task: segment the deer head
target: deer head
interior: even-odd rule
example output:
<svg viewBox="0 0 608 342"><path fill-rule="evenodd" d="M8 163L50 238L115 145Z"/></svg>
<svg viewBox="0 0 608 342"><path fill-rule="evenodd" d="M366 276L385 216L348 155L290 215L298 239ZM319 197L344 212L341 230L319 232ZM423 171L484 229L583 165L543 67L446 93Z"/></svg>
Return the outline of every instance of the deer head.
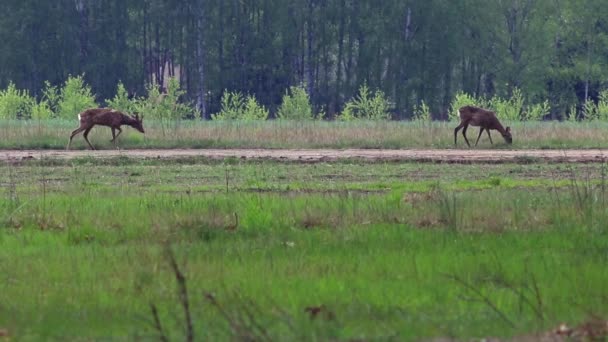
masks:
<svg viewBox="0 0 608 342"><path fill-rule="evenodd" d="M134 116L132 116L133 121L131 125L132 127L136 129L142 133L145 133L143 126L143 114L142 116L138 115L140 114L136 112L135 111Z"/></svg>
<svg viewBox="0 0 608 342"><path fill-rule="evenodd" d="M508 144L511 144L512 142L512 138L511 131L509 126L507 126L504 132L505 133L501 133L503 137Z"/></svg>

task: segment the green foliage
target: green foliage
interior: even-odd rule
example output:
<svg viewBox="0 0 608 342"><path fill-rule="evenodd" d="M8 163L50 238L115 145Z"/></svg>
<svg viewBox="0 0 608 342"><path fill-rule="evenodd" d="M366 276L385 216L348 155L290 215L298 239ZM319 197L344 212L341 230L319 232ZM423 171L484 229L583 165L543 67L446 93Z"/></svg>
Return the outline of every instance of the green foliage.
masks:
<svg viewBox="0 0 608 342"><path fill-rule="evenodd" d="M44 120L52 118L54 114L47 100L43 99L39 103L35 103L32 107L31 118L37 120Z"/></svg>
<svg viewBox="0 0 608 342"><path fill-rule="evenodd" d="M180 89L179 82L176 78L170 78L168 84L166 93L162 93L159 85L154 82L146 86L147 96L136 100L132 106L133 110L142 114L149 118L160 120L163 124L168 121L177 120L191 116L197 112L188 104L180 101L180 98L185 94L184 90Z"/></svg>
<svg viewBox="0 0 608 342"><path fill-rule="evenodd" d="M460 121L460 115L458 110L462 107L469 105L474 106L481 106L480 101L473 96L468 94L464 92L458 92L454 97L451 103L449 113L449 121Z"/></svg>
<svg viewBox="0 0 608 342"><path fill-rule="evenodd" d="M498 96L494 96L490 101L490 106L494 109L496 113L499 118L512 121L516 121L520 120L520 116L524 107L524 98L522 93L520 89L514 87L511 97L508 99L504 99Z"/></svg>
<svg viewBox="0 0 608 342"><path fill-rule="evenodd" d="M577 110L576 105L571 105L569 110L567 113L566 120L570 122L576 122L577 120Z"/></svg>
<svg viewBox="0 0 608 342"><path fill-rule="evenodd" d="M600 92L597 104L590 99L585 102L583 106L583 116L584 120L588 121L595 120L608 121L608 89Z"/></svg>
<svg viewBox="0 0 608 342"><path fill-rule="evenodd" d="M35 104L35 100L30 96L28 90L21 90L17 89L14 83L10 82L7 88L0 91L0 118L9 119L30 119L32 112L32 108Z"/></svg>
<svg viewBox="0 0 608 342"><path fill-rule="evenodd" d="M221 103L221 108L220 112L216 114L212 114L212 119L217 120L244 120L248 121L259 120L266 120L268 116L268 110L258 103L255 97L250 95L250 96L245 97L239 92L233 92L225 91L222 96Z"/></svg>
<svg viewBox="0 0 608 342"><path fill-rule="evenodd" d="M432 121L430 110L429 106L423 101L419 105L415 107L414 112L414 121L424 122L428 122Z"/></svg>
<svg viewBox="0 0 608 342"><path fill-rule="evenodd" d="M353 119L382 120L386 120L390 118L389 107L390 109L390 104L385 95L381 90L376 90L373 97L366 83L364 83L359 89L359 94L354 98L347 102L343 111L341 120L348 121Z"/></svg>
<svg viewBox="0 0 608 342"><path fill-rule="evenodd" d="M277 118L281 119L296 120L313 120L314 118L309 96L303 86L292 86L283 97L281 105L278 110L277 114Z"/></svg>
<svg viewBox="0 0 608 342"><path fill-rule="evenodd" d="M82 76L78 76L76 77L70 76L66 81L63 87L60 91L57 108L57 116L61 118L74 118L79 113L86 109L91 108L98 107L95 101L95 98L91 90L90 86L86 85Z"/></svg>
<svg viewBox="0 0 608 342"><path fill-rule="evenodd" d="M60 99L59 91L57 87L52 85L49 81L45 81L45 86L42 93L42 101L46 102L46 105L51 112L51 116L55 116L58 111L58 107Z"/></svg>
<svg viewBox="0 0 608 342"><path fill-rule="evenodd" d="M545 115L549 114L551 109L548 100L545 100L544 102L527 106L527 110L522 113L522 120L527 121L536 121L541 120Z"/></svg>
<svg viewBox="0 0 608 342"><path fill-rule="evenodd" d="M117 86L117 90L116 94L113 99L106 100L107 106L114 109L124 112L129 113L134 113L137 104L136 101L128 99L128 94L123 83L119 82Z"/></svg>

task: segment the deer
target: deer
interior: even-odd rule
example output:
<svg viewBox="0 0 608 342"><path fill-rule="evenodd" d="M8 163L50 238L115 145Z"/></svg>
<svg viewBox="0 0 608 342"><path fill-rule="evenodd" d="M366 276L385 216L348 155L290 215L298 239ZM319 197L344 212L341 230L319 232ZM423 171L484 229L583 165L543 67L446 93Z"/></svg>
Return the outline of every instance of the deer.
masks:
<svg viewBox="0 0 608 342"><path fill-rule="evenodd" d="M132 116L110 108L90 108L78 114L80 126L71 133L66 150L69 150L73 137L79 133L84 131L83 135L91 150L95 150L95 149L88 139L88 135L94 125L106 126L111 128L113 140L111 140L116 148L118 148L116 138L122 133L121 126L126 125L130 126L143 133L145 133L143 126L143 115L141 118L137 112ZM118 130L118 134L116 134L116 130Z"/></svg>
<svg viewBox="0 0 608 342"><path fill-rule="evenodd" d="M492 139L490 134L490 130L498 130L504 139L508 144L512 144L512 137L510 127L504 128L496 116L494 112L474 106L464 106L459 109L460 118L461 120L459 125L454 129L454 137L455 145L457 145L457 134L460 129L463 128L462 134L468 146L471 147L466 135L466 132L469 125L481 127L479 133L475 146L477 145L484 130L486 130L491 143L493 145Z"/></svg>

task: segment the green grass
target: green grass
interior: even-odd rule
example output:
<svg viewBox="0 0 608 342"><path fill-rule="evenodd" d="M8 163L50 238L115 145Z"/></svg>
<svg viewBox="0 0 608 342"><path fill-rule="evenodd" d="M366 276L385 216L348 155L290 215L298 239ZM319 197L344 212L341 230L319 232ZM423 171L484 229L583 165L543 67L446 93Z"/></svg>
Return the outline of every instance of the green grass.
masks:
<svg viewBox="0 0 608 342"><path fill-rule="evenodd" d="M427 124L412 122L322 122L318 121L308 122L276 121L254 122L183 121L164 124L147 120L144 124L146 131L145 136L129 128L119 138L122 148L395 148L453 148L453 133L456 123L438 122ZM506 145L498 132L493 132L494 147L521 149L533 148L550 149L579 148L608 148L608 137L605 133L608 123L602 122L573 123L572 122L544 122L511 123L514 145ZM70 132L78 126L76 120L25 121L1 120L0 125L0 149L65 149ZM90 132L90 140L98 148L114 148L110 142L111 134L109 128L99 127ZM71 148L78 149L87 148L82 135L77 135ZM478 128L472 127L468 132L469 140L474 143L478 132ZM480 147L492 147L485 135L480 142ZM459 134L459 147L465 147L464 138Z"/></svg>
<svg viewBox="0 0 608 342"><path fill-rule="evenodd" d="M70 161L43 160L3 165L0 180L0 326L19 339L147 339L158 335L152 326L151 303L158 307L160 321L171 339L184 337L184 323L175 278L164 249L168 241L186 278L197 339L220 340L268 336L274 340L302 340L364 338L412 340L435 337L515 336L549 329L561 322L579 323L594 314L606 317L608 244L604 183L605 165L516 164L482 165L386 163L360 164L346 162L309 164L237 161L225 162L198 160L193 163L121 158L106 160L83 159ZM324 305L328 313L310 320L305 307ZM216 305L204 298L213 293Z"/></svg>

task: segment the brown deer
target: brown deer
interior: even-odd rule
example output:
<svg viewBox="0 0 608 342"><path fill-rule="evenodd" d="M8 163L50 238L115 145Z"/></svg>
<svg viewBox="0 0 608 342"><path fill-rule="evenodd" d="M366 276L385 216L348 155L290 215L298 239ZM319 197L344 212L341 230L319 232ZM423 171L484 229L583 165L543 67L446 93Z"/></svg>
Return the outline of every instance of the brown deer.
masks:
<svg viewBox="0 0 608 342"><path fill-rule="evenodd" d="M466 134L467 129L469 125L481 127L479 133L475 146L476 146L484 130L486 130L491 143L493 144L490 133L491 129L499 131L508 144L512 144L512 137L510 127L503 128L502 124L499 121L494 112L477 107L471 106L462 106L459 110L461 120L459 125L455 128L454 133L455 145L457 145L457 134L460 129L463 128L462 133L467 144L470 147Z"/></svg>
<svg viewBox="0 0 608 342"><path fill-rule="evenodd" d="M80 125L81 126L72 132L66 149L69 150L72 138L80 132L84 131L83 137L92 150L96 150L88 140L88 135L91 129L96 125L106 126L111 127L113 139L111 140L117 148L116 138L122 131L120 127L122 125L128 125L143 133L144 133L143 122L143 117L140 117L136 112L134 116L130 116L119 111L108 108L91 108L93 109L88 109L78 114ZM118 134L116 134L115 130L118 130Z"/></svg>

